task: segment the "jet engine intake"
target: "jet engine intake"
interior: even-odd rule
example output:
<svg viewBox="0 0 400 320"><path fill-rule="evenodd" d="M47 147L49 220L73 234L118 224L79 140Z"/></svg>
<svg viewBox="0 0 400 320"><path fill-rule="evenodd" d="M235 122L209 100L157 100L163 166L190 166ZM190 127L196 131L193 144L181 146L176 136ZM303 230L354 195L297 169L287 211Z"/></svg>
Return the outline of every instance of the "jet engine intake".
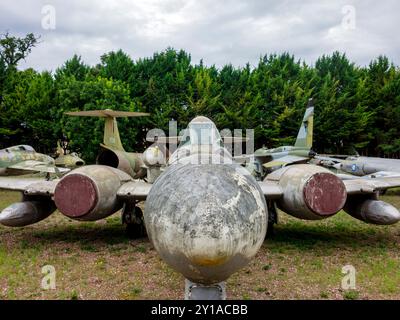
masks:
<svg viewBox="0 0 400 320"><path fill-rule="evenodd" d="M81 167L74 170L63 177L57 185L54 194L54 201L59 211L66 216L72 219L86 221L95 221L106 217L121 209L123 203L117 199L117 192L122 184L133 179L127 174L120 170L106 166L98 165L91 165L89 166Z"/></svg>
<svg viewBox="0 0 400 320"><path fill-rule="evenodd" d="M283 196L278 202L278 207L287 213L297 218L309 220L317 220L326 218L332 216L341 210L345 204L347 197L347 193L343 182L335 175L325 168L306 164L288 166L274 172L266 177L266 180L277 180L283 192Z"/></svg>

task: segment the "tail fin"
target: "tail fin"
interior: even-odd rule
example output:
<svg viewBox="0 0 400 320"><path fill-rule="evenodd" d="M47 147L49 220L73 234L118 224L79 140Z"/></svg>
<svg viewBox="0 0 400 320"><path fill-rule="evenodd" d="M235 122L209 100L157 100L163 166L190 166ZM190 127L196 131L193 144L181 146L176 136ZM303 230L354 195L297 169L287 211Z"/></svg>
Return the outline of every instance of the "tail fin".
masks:
<svg viewBox="0 0 400 320"><path fill-rule="evenodd" d="M106 117L105 122L104 133L103 144L106 146L119 151L125 151L122 145L122 143L120 137L116 118L114 117Z"/></svg>
<svg viewBox="0 0 400 320"><path fill-rule="evenodd" d="M133 117L146 116L150 115L147 113L131 112L115 111L108 109L103 110L80 111L76 112L67 112L66 115L79 116L88 116L101 117L105 118L105 122L103 144L112 149L120 151L125 151L122 145L120 137L116 117Z"/></svg>
<svg viewBox="0 0 400 320"><path fill-rule="evenodd" d="M313 121L314 109L313 98L309 99L308 105L304 115L302 123L295 143L295 147L299 147L311 149L312 148L313 140Z"/></svg>
<svg viewBox="0 0 400 320"><path fill-rule="evenodd" d="M64 149L61 147L60 140L58 140L57 143L57 147L56 154L60 156L66 155L65 154Z"/></svg>

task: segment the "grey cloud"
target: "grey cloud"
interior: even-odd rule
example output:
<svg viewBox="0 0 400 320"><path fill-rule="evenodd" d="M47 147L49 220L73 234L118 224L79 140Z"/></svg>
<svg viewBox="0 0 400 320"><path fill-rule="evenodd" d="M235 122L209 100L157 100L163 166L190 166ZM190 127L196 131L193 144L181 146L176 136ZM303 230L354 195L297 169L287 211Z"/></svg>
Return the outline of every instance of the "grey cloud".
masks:
<svg viewBox="0 0 400 320"><path fill-rule="evenodd" d="M255 66L260 56L269 53L288 51L308 63L313 63L317 57L338 50L346 52L350 59L363 66L380 54L387 54L396 64L400 64L400 43L397 39L396 32L400 26L397 16L400 8L400 2L389 0L378 2L369 0L307 1L294 0L290 1L240 0L217 1L207 0L200 1L190 0L157 0L135 1L129 0L111 1L79 0L63 1L59 0L47 1L18 1L5 0L0 5L0 31L8 30L19 35L30 32L42 35L42 42L20 67L33 67L40 70L47 69L53 70L75 53L80 54L87 63L96 64L103 53L121 48L135 59L163 50L169 46L189 51L196 63L202 58L206 64L221 66L227 63L242 66L249 62ZM41 7L46 4L55 5L57 16L57 28L52 32L41 29ZM344 30L341 25L343 17L342 8L346 5L353 5L356 9L356 30Z"/></svg>

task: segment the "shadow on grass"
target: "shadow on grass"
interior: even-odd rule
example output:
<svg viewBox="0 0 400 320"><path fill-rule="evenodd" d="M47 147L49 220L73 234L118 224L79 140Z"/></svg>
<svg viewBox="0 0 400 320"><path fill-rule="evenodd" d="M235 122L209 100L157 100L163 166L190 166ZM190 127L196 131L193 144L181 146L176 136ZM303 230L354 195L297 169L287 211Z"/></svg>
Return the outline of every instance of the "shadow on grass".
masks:
<svg viewBox="0 0 400 320"><path fill-rule="evenodd" d="M321 222L310 222L289 218L281 224L276 225L273 236L266 239L265 244L268 249L279 251L287 249L306 250L314 249L327 250L340 248L345 250L362 249L381 250L381 252L400 247L400 230L395 227L372 226L356 221L344 214ZM135 240L130 239L126 233L124 226L120 224L119 219L114 219L102 225L94 223L71 224L65 223L58 225L39 225L29 230L21 228L17 235L18 241L22 243L34 242L42 246L51 246L57 243L78 243L84 251L95 251L102 246L115 246L132 243L136 245L150 243L147 237Z"/></svg>
<svg viewBox="0 0 400 320"><path fill-rule="evenodd" d="M359 226L358 223L352 224L347 222L343 223L338 222L325 225L315 224L310 224L300 221L296 221L280 225L275 227L274 233L271 237L267 238L265 242L267 246L287 248L294 248L302 250L319 249L335 249L339 248L344 249L377 249L381 251L385 251L395 248L399 248L400 242L400 232L394 232L387 227L366 225L365 226Z"/></svg>
<svg viewBox="0 0 400 320"><path fill-rule="evenodd" d="M56 243L76 243L80 245L81 249L88 251L97 251L98 246L99 247L110 245L116 245L133 243L138 244L148 241L147 238L143 238L134 240L130 239L126 233L125 227L121 225L108 225L104 226L92 225L88 225L82 224L84 225L49 227L41 230L37 229L33 230L29 234L25 232L21 234L22 238L30 239L36 241L43 246L50 246Z"/></svg>

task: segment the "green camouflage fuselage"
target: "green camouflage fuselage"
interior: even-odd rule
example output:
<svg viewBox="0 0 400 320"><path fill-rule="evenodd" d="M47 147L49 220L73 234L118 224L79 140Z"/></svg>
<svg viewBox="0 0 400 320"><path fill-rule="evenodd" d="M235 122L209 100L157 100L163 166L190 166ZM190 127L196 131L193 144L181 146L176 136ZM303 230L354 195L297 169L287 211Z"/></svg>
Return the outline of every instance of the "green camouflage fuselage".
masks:
<svg viewBox="0 0 400 320"><path fill-rule="evenodd" d="M310 155L310 149L308 148L297 147L291 146L283 146L276 148L268 149L264 147L259 149L255 151L254 155L261 163L265 163L271 161L290 155L302 157L307 157L307 159Z"/></svg>
<svg viewBox="0 0 400 320"><path fill-rule="evenodd" d="M0 175L17 175L21 174L26 173L26 170L8 170L8 168L20 163L31 160L36 161L42 162L49 165L54 166L54 159L49 156L39 153L35 152L33 148L29 146L20 145L0 150Z"/></svg>

